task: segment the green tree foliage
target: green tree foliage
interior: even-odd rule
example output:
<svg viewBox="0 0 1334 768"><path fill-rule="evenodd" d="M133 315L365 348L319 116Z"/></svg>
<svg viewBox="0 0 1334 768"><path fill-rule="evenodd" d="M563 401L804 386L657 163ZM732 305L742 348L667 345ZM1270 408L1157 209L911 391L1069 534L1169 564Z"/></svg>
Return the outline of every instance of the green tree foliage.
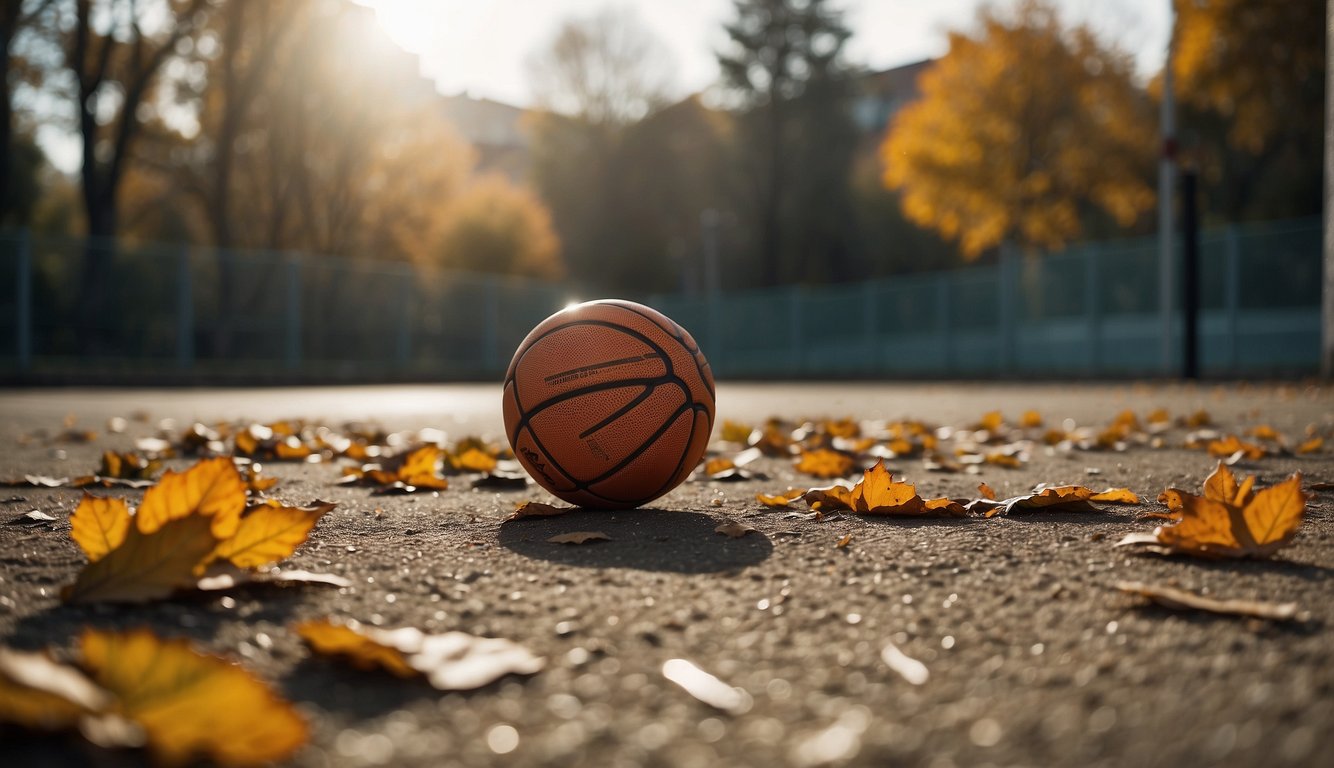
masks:
<svg viewBox="0 0 1334 768"><path fill-rule="evenodd" d="M1131 57L1102 44L1088 27L1064 27L1052 5L1034 0L1018 4L1011 15L984 9L977 35L951 33L949 52L920 77L922 98L899 113L881 149L887 187L900 191L907 218L959 242L966 256L975 256L1009 238L1025 247L1057 248L1082 234L1090 217L1108 215L1123 227L1131 225L1155 203L1150 180L1155 138L1150 104L1133 82Z"/></svg>
<svg viewBox="0 0 1334 768"><path fill-rule="evenodd" d="M848 81L850 70L841 53L850 33L835 5L825 0L735 0L733 19L725 25L730 42L718 55L724 83L740 108L736 148L746 209L740 212L758 254L760 281L767 286L790 280L825 280L851 277L855 270L851 232L855 225L849 181L857 132L850 115Z"/></svg>

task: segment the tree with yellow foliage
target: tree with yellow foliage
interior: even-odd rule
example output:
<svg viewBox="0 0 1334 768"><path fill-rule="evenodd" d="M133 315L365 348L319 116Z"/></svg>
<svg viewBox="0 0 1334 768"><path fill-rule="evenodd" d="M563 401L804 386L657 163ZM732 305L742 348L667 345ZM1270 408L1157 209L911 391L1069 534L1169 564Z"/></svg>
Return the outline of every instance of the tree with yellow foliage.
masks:
<svg viewBox="0 0 1334 768"><path fill-rule="evenodd" d="M514 185L502 176L493 174L479 177L450 204L440 240L438 264L446 268L475 272L510 274L553 280L563 279L566 271L549 211L529 188Z"/></svg>
<svg viewBox="0 0 1334 768"><path fill-rule="evenodd" d="M1024 247L1056 248L1081 234L1090 216L1108 215L1120 226L1129 226L1154 205L1155 196L1150 183L1156 138L1150 103L1132 81L1132 57L1102 44L1087 26L1064 27L1055 9L1044 0L1028 0L1007 13L983 9L977 35L951 32L949 52L920 77L921 98L898 113L880 150L886 186L900 191L906 217L959 243L965 255L972 258L1008 239Z"/></svg>

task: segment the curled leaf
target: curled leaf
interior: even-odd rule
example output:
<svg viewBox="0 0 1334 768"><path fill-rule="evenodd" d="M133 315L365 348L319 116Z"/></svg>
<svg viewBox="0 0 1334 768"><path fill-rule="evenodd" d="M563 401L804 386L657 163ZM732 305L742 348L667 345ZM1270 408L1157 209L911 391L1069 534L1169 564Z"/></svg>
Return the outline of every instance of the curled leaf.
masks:
<svg viewBox="0 0 1334 768"><path fill-rule="evenodd" d="M573 507L558 507L548 504L538 502L527 501L517 504L513 513L507 518L505 522L532 517L547 517L561 515L578 508Z"/></svg>

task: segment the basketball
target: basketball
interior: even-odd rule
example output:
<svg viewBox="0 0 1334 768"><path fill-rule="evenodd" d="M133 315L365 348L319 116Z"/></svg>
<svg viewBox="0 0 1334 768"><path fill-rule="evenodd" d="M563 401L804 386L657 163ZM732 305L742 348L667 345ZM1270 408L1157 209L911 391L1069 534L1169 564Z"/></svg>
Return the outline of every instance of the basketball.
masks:
<svg viewBox="0 0 1334 768"><path fill-rule="evenodd" d="M709 365L690 334L655 309L625 300L596 300L570 307L547 318L531 331L517 349L504 378L503 411L506 433L516 458L537 483L562 500L586 508L623 509L641 506L672 490L687 477L703 456L712 430L715 411L715 387Z"/></svg>

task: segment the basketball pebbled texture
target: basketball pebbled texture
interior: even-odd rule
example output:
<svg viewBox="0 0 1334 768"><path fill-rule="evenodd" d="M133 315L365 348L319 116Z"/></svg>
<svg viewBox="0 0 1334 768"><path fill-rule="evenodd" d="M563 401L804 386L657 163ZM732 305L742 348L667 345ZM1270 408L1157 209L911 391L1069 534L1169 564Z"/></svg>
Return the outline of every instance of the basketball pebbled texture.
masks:
<svg viewBox="0 0 1334 768"><path fill-rule="evenodd" d="M671 319L648 307L624 300L598 300L579 304L552 315L532 330L517 349L504 379L503 408L506 433L515 455L534 480L560 499L583 507L617 509L638 507L679 486L703 457L712 429L715 411L715 386L710 367L692 337Z"/></svg>

